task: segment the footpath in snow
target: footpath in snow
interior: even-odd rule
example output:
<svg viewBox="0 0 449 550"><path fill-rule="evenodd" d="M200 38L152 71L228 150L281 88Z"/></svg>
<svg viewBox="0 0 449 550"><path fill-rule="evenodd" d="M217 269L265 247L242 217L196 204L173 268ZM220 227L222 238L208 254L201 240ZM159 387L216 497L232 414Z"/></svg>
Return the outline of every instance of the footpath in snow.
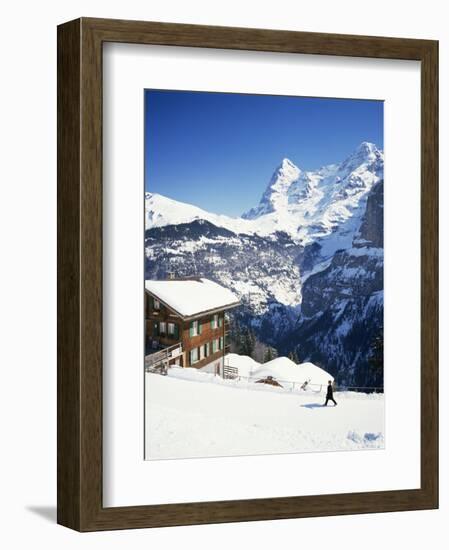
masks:
<svg viewBox="0 0 449 550"><path fill-rule="evenodd" d="M336 392L335 397L339 405L324 407L325 391L294 391L246 380L227 380L191 369L169 369L168 376L145 373L146 395L145 413L146 417L145 452L147 459L187 458L329 451L342 451L384 448L384 395L349 392Z"/></svg>

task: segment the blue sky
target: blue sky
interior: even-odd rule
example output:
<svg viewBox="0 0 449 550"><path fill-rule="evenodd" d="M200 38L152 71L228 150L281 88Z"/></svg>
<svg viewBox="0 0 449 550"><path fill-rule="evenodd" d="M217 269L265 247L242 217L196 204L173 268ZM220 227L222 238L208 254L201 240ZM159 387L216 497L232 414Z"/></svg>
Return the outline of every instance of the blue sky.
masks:
<svg viewBox="0 0 449 550"><path fill-rule="evenodd" d="M236 216L258 204L272 174L283 158L287 157L303 170L310 170L345 159L363 141L370 141L383 149L383 101L336 99L154 90L145 90L145 189L184 202L190 203L212 212Z"/></svg>

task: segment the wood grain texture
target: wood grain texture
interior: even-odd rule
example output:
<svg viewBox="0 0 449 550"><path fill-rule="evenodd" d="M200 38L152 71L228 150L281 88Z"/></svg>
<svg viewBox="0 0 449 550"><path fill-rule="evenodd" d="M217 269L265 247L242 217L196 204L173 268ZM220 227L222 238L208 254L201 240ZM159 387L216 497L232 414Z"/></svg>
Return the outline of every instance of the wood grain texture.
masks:
<svg viewBox="0 0 449 550"><path fill-rule="evenodd" d="M421 488L430 494L437 507L438 499L438 382L438 42L432 42L429 46L421 62L421 424Z"/></svg>
<svg viewBox="0 0 449 550"><path fill-rule="evenodd" d="M86 531L334 515L428 509L438 507L438 308L437 252L438 242L438 45L435 41L187 25L83 18L60 26L58 30L58 523L80 531ZM102 503L102 45L104 41L309 54L420 60L422 71L422 209L421 218L422 236L421 299L422 303L421 360L422 393L421 400L421 488L413 490L163 505L104 508Z"/></svg>
<svg viewBox="0 0 449 550"><path fill-rule="evenodd" d="M80 21L75 21L58 28L58 79L57 126L58 130L57 201L57 229L58 233L57 254L58 276L57 298L58 302L57 313L57 385L58 397L57 420L57 496L58 500L57 517L58 522L76 529L80 527L80 511L81 503L79 491L80 479L80 459L79 448L81 439L80 424L80 337L79 333L80 321L80 256L79 249L80 209L80 122Z"/></svg>

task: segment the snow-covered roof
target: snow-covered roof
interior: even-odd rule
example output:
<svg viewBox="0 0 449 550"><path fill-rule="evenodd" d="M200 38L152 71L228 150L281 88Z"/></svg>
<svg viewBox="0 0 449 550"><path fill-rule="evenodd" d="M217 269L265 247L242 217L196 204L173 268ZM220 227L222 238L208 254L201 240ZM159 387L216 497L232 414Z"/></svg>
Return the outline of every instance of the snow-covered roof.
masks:
<svg viewBox="0 0 449 550"><path fill-rule="evenodd" d="M239 301L237 297L234 293L220 285L210 280L202 278L196 279L151 280L145 280L145 288L165 304L183 317L192 317L210 311L222 309L227 309L239 305Z"/></svg>

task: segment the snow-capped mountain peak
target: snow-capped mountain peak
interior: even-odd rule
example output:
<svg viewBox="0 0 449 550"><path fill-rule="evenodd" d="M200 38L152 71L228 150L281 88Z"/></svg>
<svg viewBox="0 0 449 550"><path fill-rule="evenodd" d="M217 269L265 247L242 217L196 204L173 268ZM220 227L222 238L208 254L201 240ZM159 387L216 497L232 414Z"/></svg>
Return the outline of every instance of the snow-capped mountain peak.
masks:
<svg viewBox="0 0 449 550"><path fill-rule="evenodd" d="M279 167L278 166L278 170L282 169L284 171L292 170L297 171L299 170L297 166L289 159L285 157L282 161Z"/></svg>
<svg viewBox="0 0 449 550"><path fill-rule="evenodd" d="M379 151L375 144L371 142L363 141L361 143L356 150L357 153L368 155L372 155L378 153Z"/></svg>
<svg viewBox="0 0 449 550"><path fill-rule="evenodd" d="M361 166L368 166L378 161L383 161L383 153L372 143L364 141L356 148L340 166L340 170L348 173L353 170Z"/></svg>
<svg viewBox="0 0 449 550"><path fill-rule="evenodd" d="M243 214L241 218L248 219L254 219L266 214L278 211L287 206L288 202L288 190L293 183L298 180L301 171L289 158L284 158L279 166L275 170L265 191L258 206Z"/></svg>

